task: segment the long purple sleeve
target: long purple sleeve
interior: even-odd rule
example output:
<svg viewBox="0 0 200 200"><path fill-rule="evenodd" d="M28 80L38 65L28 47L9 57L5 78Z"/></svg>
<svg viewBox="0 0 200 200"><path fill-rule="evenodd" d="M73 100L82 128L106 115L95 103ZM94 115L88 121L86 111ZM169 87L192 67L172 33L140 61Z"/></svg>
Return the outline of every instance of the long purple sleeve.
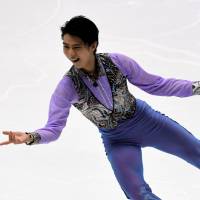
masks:
<svg viewBox="0 0 200 200"><path fill-rule="evenodd" d="M46 143L48 143L57 139L60 135L62 131L66 124L67 118L68 117L71 105L78 97L76 92L73 90L75 90L72 82L70 78L66 76L63 76L63 77L58 84L54 92L51 97L49 107L48 120L45 126L42 128L35 130L34 132L38 133L41 137L41 141L40 139L39 144Z"/></svg>
<svg viewBox="0 0 200 200"><path fill-rule="evenodd" d="M126 75L129 82L150 94L162 96L171 96L186 97L191 96L193 95L192 90L192 83L194 82L187 80L183 80L172 78L164 78L160 76L154 75L147 72L139 66L140 65L133 60L133 59L121 54L114 53L108 54L113 61L116 65L117 65L124 75Z"/></svg>

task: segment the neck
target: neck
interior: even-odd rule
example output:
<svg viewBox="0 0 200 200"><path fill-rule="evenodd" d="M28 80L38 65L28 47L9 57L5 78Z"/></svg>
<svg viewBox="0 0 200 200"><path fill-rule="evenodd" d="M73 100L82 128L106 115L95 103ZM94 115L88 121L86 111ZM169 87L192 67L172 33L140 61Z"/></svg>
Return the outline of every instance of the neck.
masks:
<svg viewBox="0 0 200 200"><path fill-rule="evenodd" d="M93 55L90 60L89 60L87 64L83 69L83 71L84 71L89 74L91 74L95 73L96 69L96 60L95 55Z"/></svg>

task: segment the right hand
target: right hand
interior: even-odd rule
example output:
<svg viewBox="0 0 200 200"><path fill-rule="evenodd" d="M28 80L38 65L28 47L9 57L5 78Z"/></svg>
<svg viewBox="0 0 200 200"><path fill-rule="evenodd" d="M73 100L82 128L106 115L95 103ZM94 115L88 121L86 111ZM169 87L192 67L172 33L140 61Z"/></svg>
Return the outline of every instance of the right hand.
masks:
<svg viewBox="0 0 200 200"><path fill-rule="evenodd" d="M2 132L4 135L8 135L8 140L3 142L0 142L0 145L7 145L12 143L15 144L21 144L27 142L29 140L29 136L24 132L20 132L8 131L4 131Z"/></svg>

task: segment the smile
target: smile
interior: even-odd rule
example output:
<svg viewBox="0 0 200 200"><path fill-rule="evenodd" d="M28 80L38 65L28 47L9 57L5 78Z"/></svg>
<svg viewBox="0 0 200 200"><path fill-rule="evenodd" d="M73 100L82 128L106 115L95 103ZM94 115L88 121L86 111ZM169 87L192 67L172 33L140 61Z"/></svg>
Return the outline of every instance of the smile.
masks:
<svg viewBox="0 0 200 200"><path fill-rule="evenodd" d="M75 59L71 59L72 62L76 62L79 61L79 58Z"/></svg>

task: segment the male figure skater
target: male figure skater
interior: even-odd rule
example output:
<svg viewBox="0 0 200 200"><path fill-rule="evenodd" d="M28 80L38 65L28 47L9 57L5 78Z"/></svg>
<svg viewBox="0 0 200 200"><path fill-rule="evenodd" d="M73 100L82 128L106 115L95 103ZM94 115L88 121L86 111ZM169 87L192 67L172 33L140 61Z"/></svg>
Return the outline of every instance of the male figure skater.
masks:
<svg viewBox="0 0 200 200"><path fill-rule="evenodd" d="M127 80L134 85L153 95L168 96L186 97L200 94L200 82L161 77L147 72L138 65L133 59L118 53L96 53L98 42L98 29L92 21L83 16L76 16L65 23L61 30L64 54L74 65L64 74L51 97L47 124L43 127L32 132L21 132L3 131L3 134L9 135L9 140L1 143L3 145L12 143L17 144L25 143L28 145L48 143L57 139L65 126L71 105L75 106L86 117L97 126L104 144L107 157L110 162L115 175L123 191L128 199L141 200L160 200L160 198L154 194L149 186L145 181L143 175L142 148L149 146L179 157L200 169L200 141L196 138L187 130L175 121L150 107L146 102L135 97L128 91L127 84Z"/></svg>

